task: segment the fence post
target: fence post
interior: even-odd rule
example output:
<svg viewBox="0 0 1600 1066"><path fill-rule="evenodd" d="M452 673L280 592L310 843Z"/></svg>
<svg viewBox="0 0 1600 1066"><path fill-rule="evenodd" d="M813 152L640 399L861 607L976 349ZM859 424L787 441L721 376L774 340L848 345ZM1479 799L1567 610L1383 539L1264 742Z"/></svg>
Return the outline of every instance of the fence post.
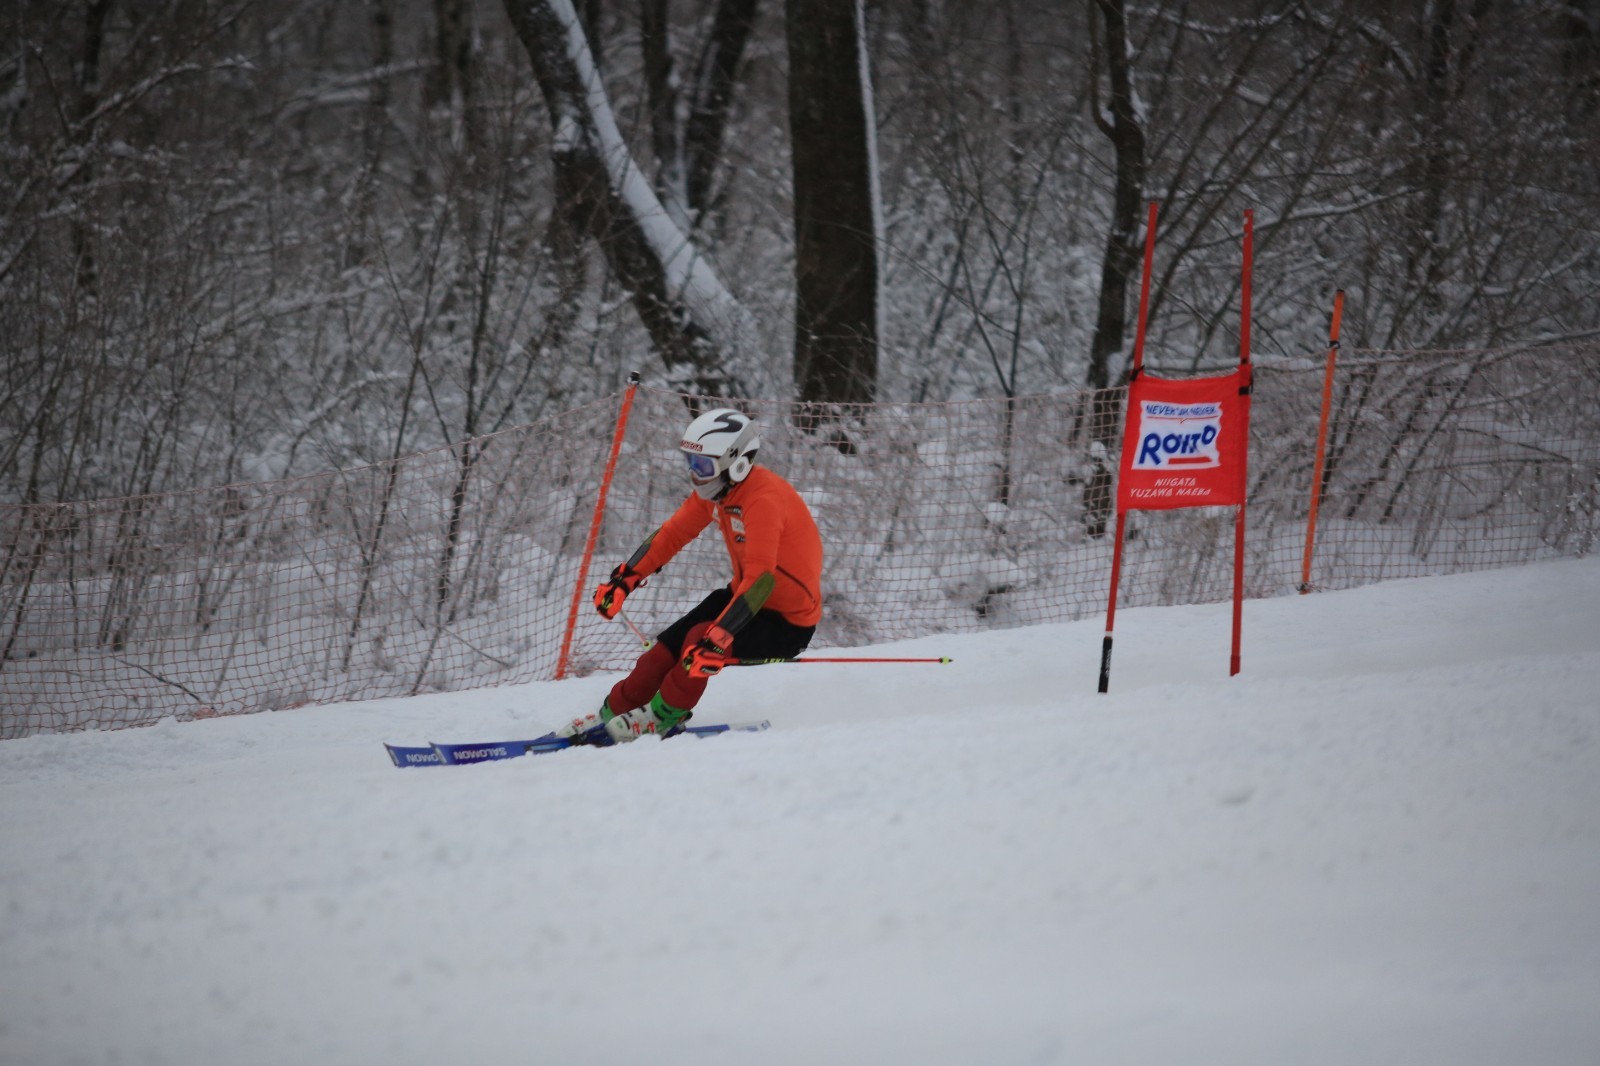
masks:
<svg viewBox="0 0 1600 1066"><path fill-rule="evenodd" d="M573 593L554 676L557 681L566 676L575 629L588 581L589 571L604 517L607 497L625 435L631 410L640 380L639 372L632 372L620 408L609 453L602 477Z"/></svg>

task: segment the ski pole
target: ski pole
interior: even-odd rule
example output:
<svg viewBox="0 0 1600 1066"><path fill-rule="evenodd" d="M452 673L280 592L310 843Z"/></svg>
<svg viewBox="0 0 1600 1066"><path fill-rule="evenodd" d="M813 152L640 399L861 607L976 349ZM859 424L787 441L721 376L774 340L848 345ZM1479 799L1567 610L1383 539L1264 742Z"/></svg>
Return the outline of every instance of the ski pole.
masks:
<svg viewBox="0 0 1600 1066"><path fill-rule="evenodd" d="M878 663L890 663L913 664L917 663L946 664L953 662L953 658L947 657L846 657L803 656L789 658L727 659L726 666L753 666L798 663L853 663L857 664Z"/></svg>
<svg viewBox="0 0 1600 1066"><path fill-rule="evenodd" d="M623 621L639 640L644 648L648 648L655 642L645 635L619 607L617 616Z"/></svg>

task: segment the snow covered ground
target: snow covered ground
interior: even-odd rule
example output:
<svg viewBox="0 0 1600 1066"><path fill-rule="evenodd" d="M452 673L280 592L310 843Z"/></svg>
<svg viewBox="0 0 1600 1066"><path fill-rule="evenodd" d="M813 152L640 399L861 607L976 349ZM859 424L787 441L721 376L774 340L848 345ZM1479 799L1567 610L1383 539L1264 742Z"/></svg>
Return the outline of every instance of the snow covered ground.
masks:
<svg viewBox="0 0 1600 1066"><path fill-rule="evenodd" d="M714 682L698 720L772 719L771 732L563 753L471 767L395 770L379 742L476 741L535 735L596 704L612 677L0 743L0 1063L243 1064L962 1064L1592 1064L1600 1061L1600 558L1247 603L1243 674L1227 678L1228 605L1125 611L1119 618L1111 695L1095 694L1099 621L894 645L895 653L954 655L950 666L784 666L735 671Z"/></svg>

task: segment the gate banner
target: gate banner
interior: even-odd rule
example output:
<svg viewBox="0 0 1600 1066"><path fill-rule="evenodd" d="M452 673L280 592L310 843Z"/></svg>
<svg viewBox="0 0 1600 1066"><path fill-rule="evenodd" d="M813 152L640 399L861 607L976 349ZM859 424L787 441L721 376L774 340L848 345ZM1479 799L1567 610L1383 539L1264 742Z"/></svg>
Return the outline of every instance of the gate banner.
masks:
<svg viewBox="0 0 1600 1066"><path fill-rule="evenodd" d="M1138 372L1130 385L1118 484L1118 510L1151 510L1244 503L1251 369L1247 363L1227 376L1182 380L1162 379Z"/></svg>

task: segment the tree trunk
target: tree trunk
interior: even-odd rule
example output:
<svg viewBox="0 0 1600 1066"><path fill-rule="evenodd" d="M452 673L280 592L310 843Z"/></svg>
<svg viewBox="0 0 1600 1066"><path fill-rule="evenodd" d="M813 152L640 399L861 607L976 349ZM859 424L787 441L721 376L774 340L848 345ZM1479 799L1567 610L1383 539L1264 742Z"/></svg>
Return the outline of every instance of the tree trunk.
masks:
<svg viewBox="0 0 1600 1066"><path fill-rule="evenodd" d="M1097 321L1091 342L1087 384L1094 391L1090 414L1090 439L1103 447L1091 449L1092 470L1085 484L1082 513L1086 532L1093 537L1103 536L1113 507L1110 450L1116 447L1119 431L1120 390L1111 388L1111 357L1123 350L1126 332L1128 287L1139 258L1138 218L1145 174L1145 134L1134 98L1124 0L1096 0L1106 33L1103 42L1110 93L1108 114L1095 102L1095 121L1113 144L1115 163L1112 222L1103 253Z"/></svg>
<svg viewBox="0 0 1600 1066"><path fill-rule="evenodd" d="M1124 0L1096 0L1105 24L1104 51L1110 88L1109 115L1096 106L1096 122L1111 141L1116 159L1112 223L1103 252L1097 321L1091 344L1087 386L1103 390L1110 386L1110 358L1123 349L1126 330L1126 311L1128 286L1139 258L1139 206L1143 196L1145 136L1134 102Z"/></svg>
<svg viewBox="0 0 1600 1066"><path fill-rule="evenodd" d="M866 403L874 400L877 375L877 251L873 129L858 0L789 0L786 10L790 66L789 99L793 162L796 263L796 313L794 373L800 400L809 403Z"/></svg>
<svg viewBox="0 0 1600 1066"><path fill-rule="evenodd" d="M686 232L701 231L715 200L714 180L722 162L724 135L734 97L733 91L740 63L754 27L757 0L718 0L710 31L687 82L678 77L672 46L669 14L670 0L642 0L640 20L643 69L656 167L655 189L672 216Z"/></svg>
<svg viewBox="0 0 1600 1066"><path fill-rule="evenodd" d="M695 85L685 137L688 205L697 223L702 224L706 214L713 209L716 199L714 177L722 162L724 136L733 100L733 88L745 48L753 31L758 4L756 0L721 0L717 8L711 35L697 65Z"/></svg>
<svg viewBox="0 0 1600 1066"><path fill-rule="evenodd" d="M81 146L86 146L91 134L89 119L101 100L101 63L105 37L105 25L113 0L91 0L87 7L83 42L77 69L77 93L75 121L81 125L77 137ZM71 236L77 286L82 295L93 296L97 294L99 282L97 260L90 226L82 220L91 213L81 208L75 215L71 228ZM92 171L86 163L73 182L81 189L92 185Z"/></svg>
<svg viewBox="0 0 1600 1066"><path fill-rule="evenodd" d="M379 174L381 170L385 143L390 127L389 109L392 96L392 79L388 71L394 60L394 0L367 0L373 39L372 62L374 77L370 98L363 117L361 165L350 196L350 230L345 242L344 263L348 267L364 263L373 253L374 238L371 232Z"/></svg>

